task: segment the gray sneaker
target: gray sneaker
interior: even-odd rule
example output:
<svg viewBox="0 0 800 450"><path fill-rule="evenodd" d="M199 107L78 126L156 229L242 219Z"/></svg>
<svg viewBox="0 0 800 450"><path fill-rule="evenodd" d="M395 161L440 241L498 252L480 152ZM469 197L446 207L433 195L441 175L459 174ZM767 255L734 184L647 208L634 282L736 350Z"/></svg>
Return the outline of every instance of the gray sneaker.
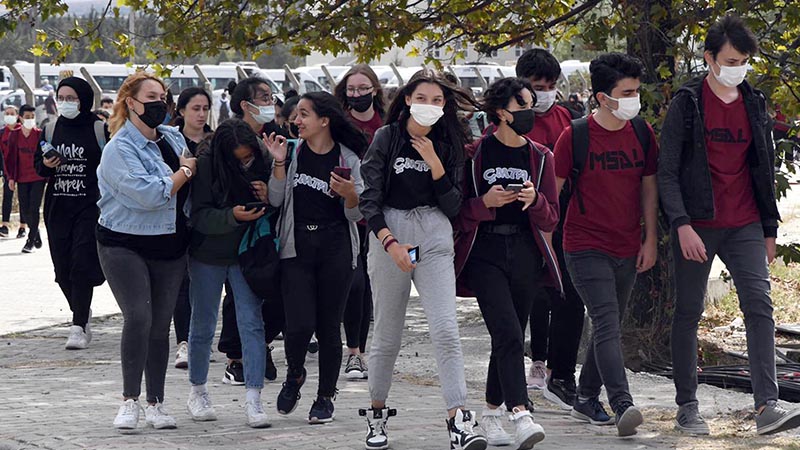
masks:
<svg viewBox="0 0 800 450"><path fill-rule="evenodd" d="M698 407L698 402L694 401L680 406L675 421L675 429L682 432L693 435L709 435L710 431L705 419L700 415Z"/></svg>
<svg viewBox="0 0 800 450"><path fill-rule="evenodd" d="M756 415L757 433L760 435L766 435L773 434L792 429L800 426L800 409L791 410L787 410L778 405L776 401L769 401L761 413Z"/></svg>

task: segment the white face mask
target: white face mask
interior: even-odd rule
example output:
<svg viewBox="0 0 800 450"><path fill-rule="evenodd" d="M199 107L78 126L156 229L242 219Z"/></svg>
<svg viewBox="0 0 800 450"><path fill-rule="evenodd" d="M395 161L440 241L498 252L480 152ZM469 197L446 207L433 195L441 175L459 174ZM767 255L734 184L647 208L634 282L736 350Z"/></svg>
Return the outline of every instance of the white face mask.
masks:
<svg viewBox="0 0 800 450"><path fill-rule="evenodd" d="M13 125L17 123L18 117L17 115L4 115L4 123L9 126Z"/></svg>
<svg viewBox="0 0 800 450"><path fill-rule="evenodd" d="M248 102L249 105L259 110L259 114L253 114L251 111L251 115L257 123L262 124L270 122L274 120L275 116L275 105L263 106L258 106Z"/></svg>
<svg viewBox="0 0 800 450"><path fill-rule="evenodd" d="M420 125L424 127L432 127L444 114L442 106L431 105L427 104L415 104L410 105L410 113L414 120Z"/></svg>
<svg viewBox="0 0 800 450"><path fill-rule="evenodd" d="M615 110L609 108L614 116L621 120L627 121L632 119L638 115L641 108L640 97L637 93L636 97L629 97L616 99L607 95L608 99L618 102L618 108Z"/></svg>
<svg viewBox="0 0 800 450"><path fill-rule="evenodd" d="M535 91L536 100L536 104L532 108L535 113L543 113L548 111L556 101L557 93L556 89L549 91Z"/></svg>
<svg viewBox="0 0 800 450"><path fill-rule="evenodd" d="M57 108L60 115L68 119L73 119L77 117L80 113L79 106L79 102L69 102L65 101L63 102L57 102Z"/></svg>
<svg viewBox="0 0 800 450"><path fill-rule="evenodd" d="M23 127L30 130L31 129L33 129L36 125L36 120L34 119L24 119L23 122Z"/></svg>
<svg viewBox="0 0 800 450"><path fill-rule="evenodd" d="M724 86L731 88L736 87L743 82L746 76L748 68L748 65L738 66L724 66L718 64L721 72L718 74L713 71L713 66L711 70L718 82Z"/></svg>

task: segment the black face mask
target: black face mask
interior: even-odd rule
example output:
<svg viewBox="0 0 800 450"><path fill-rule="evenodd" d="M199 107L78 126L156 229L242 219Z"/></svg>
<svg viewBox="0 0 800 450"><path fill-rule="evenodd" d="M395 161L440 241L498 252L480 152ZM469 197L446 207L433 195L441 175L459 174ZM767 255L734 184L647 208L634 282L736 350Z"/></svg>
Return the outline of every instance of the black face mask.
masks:
<svg viewBox="0 0 800 450"><path fill-rule="evenodd" d="M153 129L162 124L167 116L167 106L166 102L158 100L144 103L134 98L132 99L140 103L144 106L144 111L141 115L135 112L143 123L150 128Z"/></svg>
<svg viewBox="0 0 800 450"><path fill-rule="evenodd" d="M299 135L299 127L294 123L290 123L289 128L290 132L294 137L298 137Z"/></svg>
<svg viewBox="0 0 800 450"><path fill-rule="evenodd" d="M373 103L373 94L368 94L357 97L347 97L347 102L350 107L351 108L356 111L362 113L368 110Z"/></svg>
<svg viewBox="0 0 800 450"><path fill-rule="evenodd" d="M525 135L533 129L534 124L535 114L532 109L525 109L527 110L513 111L515 112L508 111L513 117L513 122L507 124L514 132L521 136Z"/></svg>

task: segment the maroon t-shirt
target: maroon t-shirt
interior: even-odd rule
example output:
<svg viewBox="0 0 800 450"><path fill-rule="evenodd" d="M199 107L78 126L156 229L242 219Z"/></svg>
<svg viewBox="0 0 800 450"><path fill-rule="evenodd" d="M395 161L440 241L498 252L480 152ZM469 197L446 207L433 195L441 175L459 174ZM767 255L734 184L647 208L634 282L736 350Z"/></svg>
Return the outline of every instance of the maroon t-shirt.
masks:
<svg viewBox="0 0 800 450"><path fill-rule="evenodd" d="M377 111L375 111L372 118L368 121L364 122L350 115L350 118L354 125L365 132L367 134L369 143L371 143L375 133L383 124L383 120L380 116Z"/></svg>
<svg viewBox="0 0 800 450"><path fill-rule="evenodd" d="M585 213L581 213L578 203L577 194L573 193L569 203L564 226L563 248L567 253L594 249L618 258L636 257L640 249L642 240L641 222L642 218L641 198L642 177L654 175L657 170L658 149L655 135L650 127L651 142L646 161L642 147L630 121L619 131L610 131L602 128L591 115L588 119L589 133L589 149L586 162L578 180L578 190L585 208ZM569 178L573 165L572 128L568 127L557 141L554 152L556 177L565 179Z"/></svg>
<svg viewBox="0 0 800 450"><path fill-rule="evenodd" d="M713 93L706 80L703 84L702 96L705 127L705 140L711 177L715 210L714 219L702 221L693 221L694 226L713 228L736 228L760 221L760 215L755 199L747 157L749 148L752 142L752 132L741 91L738 99L728 105Z"/></svg>
<svg viewBox="0 0 800 450"><path fill-rule="evenodd" d="M12 162L15 166L9 175L16 183L28 183L45 180L45 178L39 176L36 172L34 164L34 155L37 149L40 137L41 130L37 128L31 130L29 136L25 137L21 127L11 132L9 139L9 153L12 154L10 158Z"/></svg>
<svg viewBox="0 0 800 450"><path fill-rule="evenodd" d="M554 150L556 142L561 134L570 124L572 119L572 115L567 109L559 105L554 105L551 109L542 115L536 114L533 129L526 135L533 141L544 145Z"/></svg>

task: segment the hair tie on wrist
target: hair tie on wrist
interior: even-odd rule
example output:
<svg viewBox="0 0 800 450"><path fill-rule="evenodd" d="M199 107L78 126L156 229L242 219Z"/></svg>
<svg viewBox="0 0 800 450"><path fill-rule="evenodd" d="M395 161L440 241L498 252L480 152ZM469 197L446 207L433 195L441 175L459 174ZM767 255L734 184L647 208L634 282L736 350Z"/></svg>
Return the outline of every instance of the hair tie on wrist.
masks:
<svg viewBox="0 0 800 450"><path fill-rule="evenodd" d="M384 248L385 252L388 252L388 248L393 244L399 242L395 239L393 238L384 244Z"/></svg>
<svg viewBox="0 0 800 450"><path fill-rule="evenodd" d="M389 233L381 240L381 244L383 245L389 237L393 237L394 236L390 233Z"/></svg>

